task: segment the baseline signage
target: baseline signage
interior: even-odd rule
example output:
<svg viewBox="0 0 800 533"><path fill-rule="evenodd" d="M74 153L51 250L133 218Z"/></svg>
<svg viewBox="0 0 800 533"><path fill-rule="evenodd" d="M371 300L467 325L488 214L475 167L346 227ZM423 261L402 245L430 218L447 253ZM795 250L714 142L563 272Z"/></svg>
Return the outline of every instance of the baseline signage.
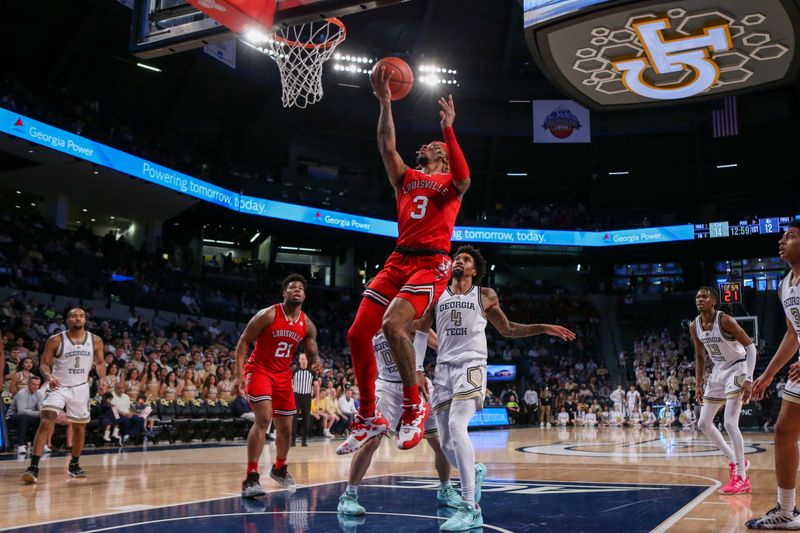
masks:
<svg viewBox="0 0 800 533"><path fill-rule="evenodd" d="M796 43L800 19L800 8L794 0L761 0L757 2L737 0L581 0L525 0L525 24L530 49L537 62L554 83L581 104L595 109L629 107L711 98L750 91L790 81L798 70Z"/></svg>
<svg viewBox="0 0 800 533"><path fill-rule="evenodd" d="M486 407L481 410L476 412L468 424L468 427L487 427L506 426L510 424L508 413L505 407Z"/></svg>
<svg viewBox="0 0 800 533"><path fill-rule="evenodd" d="M8 134L129 175L183 194L246 214L394 238L398 235L397 222L243 195L119 150L4 109L0 107L0 132ZM455 242L544 246L604 247L689 241L709 233L708 225L685 225L596 232L480 227L456 227L451 238ZM750 221L753 234L759 233L760 225L771 232L778 232L790 221L790 217Z"/></svg>

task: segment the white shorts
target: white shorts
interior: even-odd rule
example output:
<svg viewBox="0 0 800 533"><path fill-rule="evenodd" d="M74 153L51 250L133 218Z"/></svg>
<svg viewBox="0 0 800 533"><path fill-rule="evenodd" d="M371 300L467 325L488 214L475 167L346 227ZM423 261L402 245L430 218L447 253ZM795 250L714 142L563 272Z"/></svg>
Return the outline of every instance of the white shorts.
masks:
<svg viewBox="0 0 800 533"><path fill-rule="evenodd" d="M390 433L394 434L399 424L402 410L403 398L403 388L402 383L390 382L378 378L376 382L376 409L389 421ZM438 436L438 427L435 417L430 416L425 424L425 429L424 438L429 438ZM428 381L429 392L433 387L429 379Z"/></svg>
<svg viewBox="0 0 800 533"><path fill-rule="evenodd" d="M457 363L437 363L434 377L433 408L433 413L449 410L451 402L455 400L466 400L473 399L476 403L476 410L481 411L486 392L487 382L486 361L481 359Z"/></svg>
<svg viewBox="0 0 800 533"><path fill-rule="evenodd" d="M720 366L715 366L708 380L705 384L703 394L703 401L711 403L725 403L728 398L734 398L741 394L742 390L742 386L746 377L746 366L745 362L740 362L735 364L728 368L724 369Z"/></svg>
<svg viewBox="0 0 800 533"><path fill-rule="evenodd" d="M61 386L56 390L52 390L47 386L41 409L43 411L50 411L58 413L65 412L68 421L72 423L79 423L84 424L90 421L89 403L90 389L88 382L77 386Z"/></svg>
<svg viewBox="0 0 800 533"><path fill-rule="evenodd" d="M787 379L787 381L783 393L783 400L788 401L794 403L800 403L800 382Z"/></svg>

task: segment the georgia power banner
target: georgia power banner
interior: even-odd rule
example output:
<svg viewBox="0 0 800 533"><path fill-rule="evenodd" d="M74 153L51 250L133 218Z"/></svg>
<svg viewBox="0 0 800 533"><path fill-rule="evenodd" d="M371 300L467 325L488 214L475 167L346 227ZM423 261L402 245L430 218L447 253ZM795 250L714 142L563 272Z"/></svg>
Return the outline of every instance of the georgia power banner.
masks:
<svg viewBox="0 0 800 533"><path fill-rule="evenodd" d="M591 143L590 111L572 100L533 100L533 143Z"/></svg>

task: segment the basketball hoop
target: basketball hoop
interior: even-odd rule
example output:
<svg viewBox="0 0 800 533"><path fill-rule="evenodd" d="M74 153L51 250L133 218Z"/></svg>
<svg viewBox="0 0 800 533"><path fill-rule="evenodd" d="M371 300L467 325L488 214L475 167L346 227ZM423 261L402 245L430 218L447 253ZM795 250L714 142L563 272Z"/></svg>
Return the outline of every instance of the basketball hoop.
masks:
<svg viewBox="0 0 800 533"><path fill-rule="evenodd" d="M347 34L345 25L336 17L323 20L303 23L291 26L277 28L260 49L274 60L279 68L282 85L282 99L283 107L292 107L305 108L319 101L323 97L322 76L322 66L332 56L334 51L345 39Z"/></svg>

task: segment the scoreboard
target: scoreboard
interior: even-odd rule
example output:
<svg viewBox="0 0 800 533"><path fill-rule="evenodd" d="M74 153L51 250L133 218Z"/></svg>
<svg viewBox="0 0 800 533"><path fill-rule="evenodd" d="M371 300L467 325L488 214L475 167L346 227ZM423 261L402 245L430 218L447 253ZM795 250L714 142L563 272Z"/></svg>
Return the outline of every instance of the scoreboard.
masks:
<svg viewBox="0 0 800 533"><path fill-rule="evenodd" d="M779 234L786 231L790 222L794 220L800 220L800 214L793 217L777 217L753 218L736 221L726 221L714 222L703 224L695 224L694 229L695 239L721 238L767 234Z"/></svg>
<svg viewBox="0 0 800 533"><path fill-rule="evenodd" d="M719 284L720 303L727 304L741 304L742 302L741 282L728 282Z"/></svg>

